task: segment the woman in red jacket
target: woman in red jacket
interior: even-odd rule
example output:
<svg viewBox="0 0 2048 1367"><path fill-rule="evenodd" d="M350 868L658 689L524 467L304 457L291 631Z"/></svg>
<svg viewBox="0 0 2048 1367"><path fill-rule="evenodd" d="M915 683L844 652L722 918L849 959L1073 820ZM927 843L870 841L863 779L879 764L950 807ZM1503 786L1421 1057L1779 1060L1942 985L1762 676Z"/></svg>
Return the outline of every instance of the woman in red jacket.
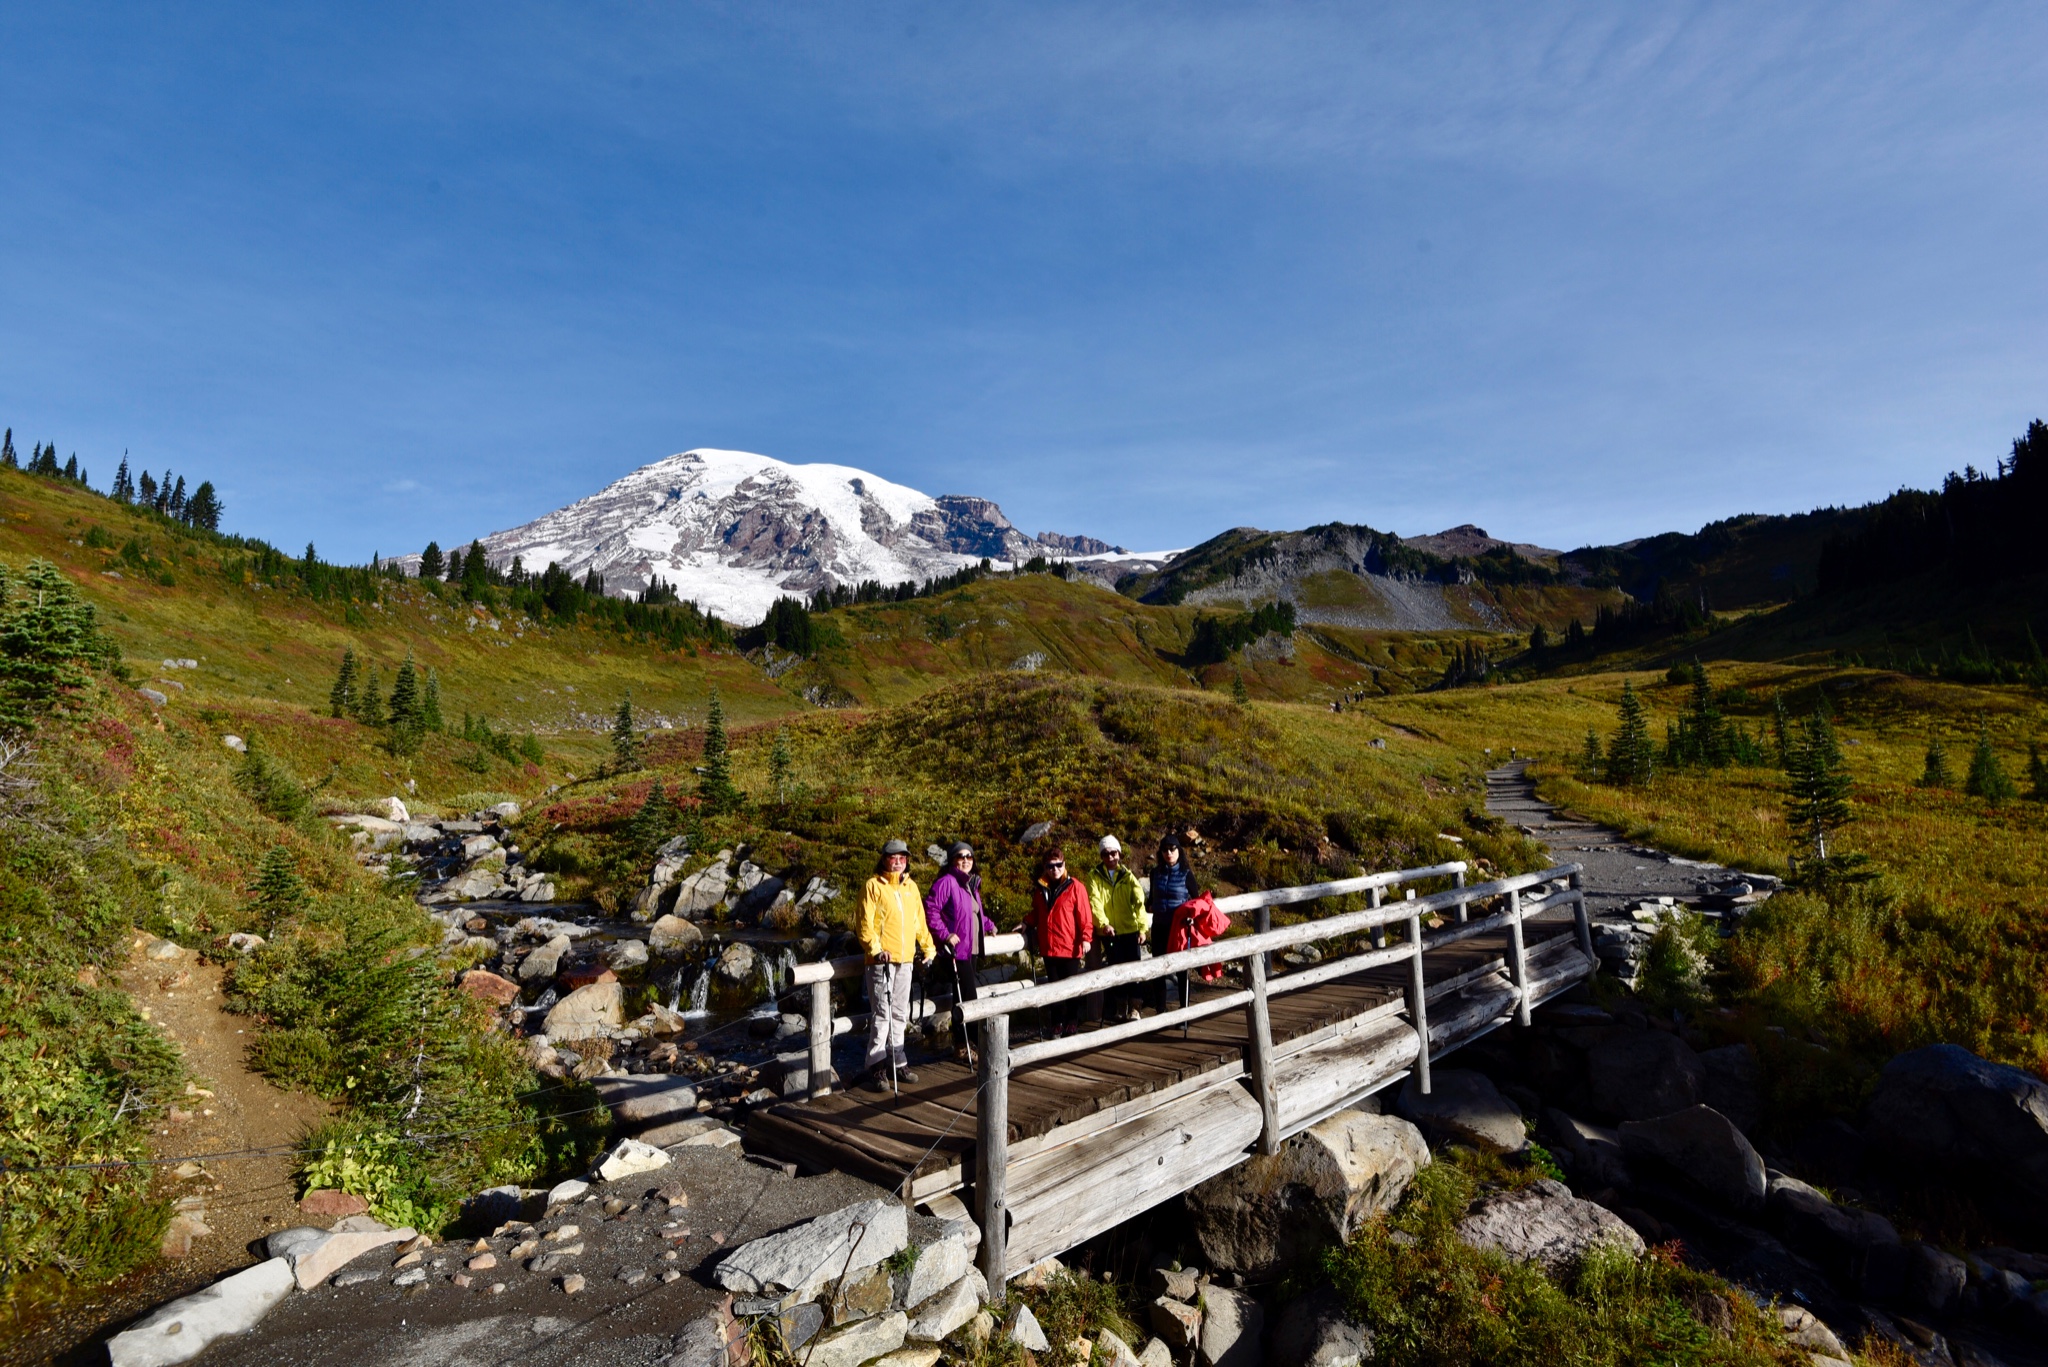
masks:
<svg viewBox="0 0 2048 1367"><path fill-rule="evenodd" d="M1057 982L1081 972L1093 938L1093 916L1085 884L1069 875L1061 850L1055 849L1046 854L1032 892L1032 909L1029 922L1035 948L1045 961L1047 980ZM1047 1034L1052 1038L1079 1032L1083 1002L1079 998L1050 1007Z"/></svg>

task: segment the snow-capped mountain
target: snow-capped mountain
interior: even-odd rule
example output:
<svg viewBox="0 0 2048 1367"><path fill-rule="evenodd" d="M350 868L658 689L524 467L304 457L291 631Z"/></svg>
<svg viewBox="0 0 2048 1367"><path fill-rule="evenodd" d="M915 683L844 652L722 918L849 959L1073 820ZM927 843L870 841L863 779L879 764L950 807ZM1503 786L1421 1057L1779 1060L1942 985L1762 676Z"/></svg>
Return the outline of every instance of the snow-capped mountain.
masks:
<svg viewBox="0 0 2048 1367"><path fill-rule="evenodd" d="M831 464L793 464L751 453L700 448L668 457L626 475L600 491L532 522L480 539L493 565L508 566L515 556L531 571L555 563L580 578L595 569L612 593L639 592L658 574L684 596L729 622L756 623L782 595L806 596L821 586L930 579L984 558L1012 564L1037 556L1132 561L1130 553L1086 537L1026 537L992 501L958 494L934 497L855 468Z"/></svg>

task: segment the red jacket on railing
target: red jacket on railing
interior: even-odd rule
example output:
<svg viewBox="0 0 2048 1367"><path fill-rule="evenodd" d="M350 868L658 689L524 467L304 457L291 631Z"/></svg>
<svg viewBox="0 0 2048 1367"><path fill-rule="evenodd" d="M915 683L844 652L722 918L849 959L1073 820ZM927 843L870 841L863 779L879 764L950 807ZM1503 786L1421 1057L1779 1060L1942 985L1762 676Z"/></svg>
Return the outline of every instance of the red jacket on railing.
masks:
<svg viewBox="0 0 2048 1367"><path fill-rule="evenodd" d="M1227 914L1218 910L1212 892L1203 892L1175 909L1167 944L1169 954L1209 944L1227 932L1230 923ZM1221 964L1205 966L1197 971L1204 981L1214 981L1222 977L1223 969Z"/></svg>

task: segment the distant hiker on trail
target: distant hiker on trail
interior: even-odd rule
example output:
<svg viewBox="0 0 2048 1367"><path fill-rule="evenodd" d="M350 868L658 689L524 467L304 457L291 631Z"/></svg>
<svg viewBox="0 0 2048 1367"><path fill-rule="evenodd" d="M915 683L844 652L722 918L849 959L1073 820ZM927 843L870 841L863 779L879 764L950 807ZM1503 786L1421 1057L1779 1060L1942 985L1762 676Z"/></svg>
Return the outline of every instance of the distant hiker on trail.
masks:
<svg viewBox="0 0 2048 1367"><path fill-rule="evenodd" d="M964 1056L967 1048L966 1026L960 1015L958 1004L976 999L975 962L981 954L986 935L997 933L995 924L986 913L973 849L965 842L957 842L949 848L947 867L935 880L924 902L927 924L934 941L940 948L939 965L952 984L954 1003L954 1033L956 1052Z"/></svg>
<svg viewBox="0 0 2048 1367"><path fill-rule="evenodd" d="M1162 956L1168 952L1168 938L1176 910L1196 893L1191 866L1184 853L1182 837L1170 832L1159 843L1150 875L1149 908L1151 915L1149 930L1153 956ZM1159 979L1159 1010L1163 1012L1179 1008L1184 989L1183 975L1173 974Z"/></svg>
<svg viewBox="0 0 2048 1367"><path fill-rule="evenodd" d="M856 933L867 954L866 983L871 1015L864 1087L877 1092L889 1087L888 1066L893 1060L896 1080L916 1083L918 1076L908 1068L904 1037L909 1018L916 956L937 957L915 882L908 876L909 852L906 842L894 838L884 844L876 873L865 885Z"/></svg>
<svg viewBox="0 0 2048 1367"><path fill-rule="evenodd" d="M1151 918L1137 877L1124 867L1120 840L1113 834L1103 836L1099 844L1100 864L1088 877L1087 889L1098 938L1106 945L1105 964L1138 963ZM1135 1016L1137 1003L1135 988L1112 989L1106 1015L1113 1020Z"/></svg>
<svg viewBox="0 0 2048 1367"><path fill-rule="evenodd" d="M1059 982L1080 972L1091 947L1094 928L1087 887L1069 875L1062 852L1056 848L1046 853L1032 891L1032 909L1029 922L1036 951L1045 958L1047 980ZM1050 1039L1079 1031L1083 1003L1077 999L1049 1007L1047 1034Z"/></svg>

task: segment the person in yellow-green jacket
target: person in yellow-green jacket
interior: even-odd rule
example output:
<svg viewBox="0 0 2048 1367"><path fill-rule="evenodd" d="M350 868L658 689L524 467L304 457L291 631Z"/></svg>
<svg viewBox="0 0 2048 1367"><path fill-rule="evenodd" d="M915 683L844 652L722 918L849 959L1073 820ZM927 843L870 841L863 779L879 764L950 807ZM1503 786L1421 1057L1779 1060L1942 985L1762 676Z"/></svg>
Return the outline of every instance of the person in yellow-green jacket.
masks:
<svg viewBox="0 0 2048 1367"><path fill-rule="evenodd" d="M856 932L866 952L866 984L871 1014L864 1086L875 1092L888 1088L887 1065L893 1058L897 1082L917 1082L917 1074L909 1069L905 1048L916 958L921 954L928 961L936 956L922 900L908 872L909 852L906 842L893 838L884 844L877 873L865 884Z"/></svg>
<svg viewBox="0 0 2048 1367"><path fill-rule="evenodd" d="M1099 940L1105 944L1105 965L1138 962L1152 920L1139 879L1124 866L1120 841L1114 834L1102 836L1099 846L1099 866L1087 876L1087 888ZM1112 989L1105 1009L1111 1021L1134 1014L1138 998L1133 988Z"/></svg>

